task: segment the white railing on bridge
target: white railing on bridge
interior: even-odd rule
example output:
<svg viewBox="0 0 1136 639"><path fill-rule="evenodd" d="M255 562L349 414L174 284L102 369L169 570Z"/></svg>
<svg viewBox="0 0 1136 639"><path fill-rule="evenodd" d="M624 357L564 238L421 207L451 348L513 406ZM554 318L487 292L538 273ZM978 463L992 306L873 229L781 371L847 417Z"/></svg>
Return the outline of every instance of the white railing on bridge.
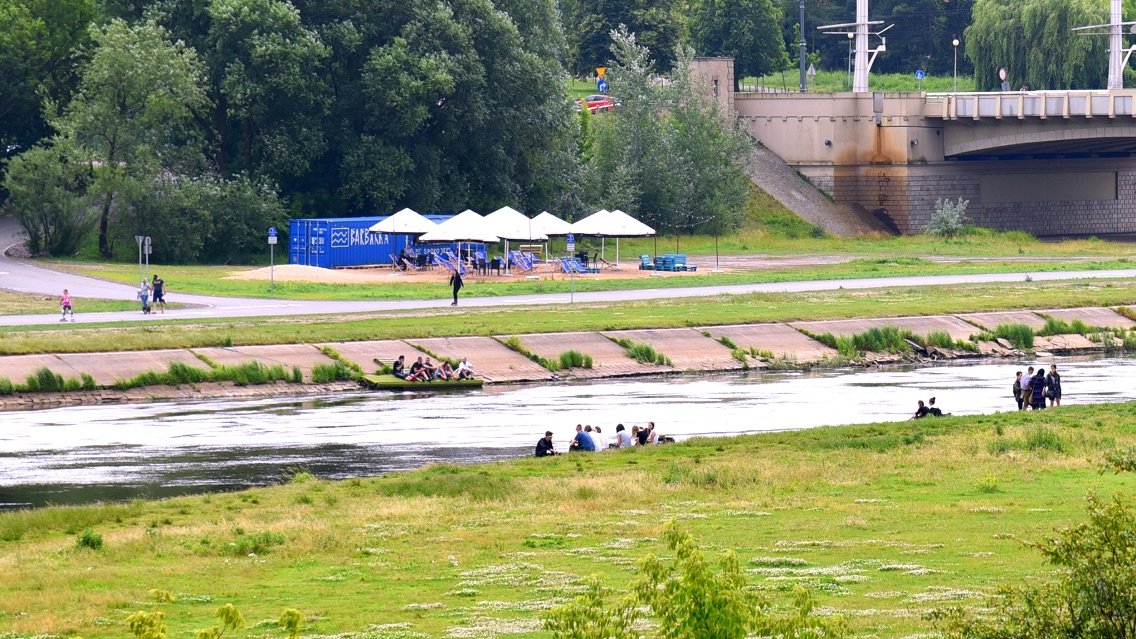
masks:
<svg viewBox="0 0 1136 639"><path fill-rule="evenodd" d="M954 120L967 119L975 120L1012 118L1023 119L1030 118L1045 119L1049 118L1136 117L1136 91L1103 91L1035 91L984 93L927 93L925 99L924 117Z"/></svg>

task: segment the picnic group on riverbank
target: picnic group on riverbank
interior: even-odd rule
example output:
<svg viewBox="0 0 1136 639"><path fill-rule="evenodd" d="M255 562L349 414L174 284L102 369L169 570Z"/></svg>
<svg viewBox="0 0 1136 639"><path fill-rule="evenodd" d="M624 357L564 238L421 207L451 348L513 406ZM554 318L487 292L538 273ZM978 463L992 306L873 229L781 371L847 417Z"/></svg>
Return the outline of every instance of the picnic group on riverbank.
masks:
<svg viewBox="0 0 1136 639"><path fill-rule="evenodd" d="M649 422L644 426L633 425L629 433L622 423L616 425L614 434L605 436L601 426L596 426L577 424L574 436L568 441L567 450L571 452L601 452L606 450L675 442L674 438L656 433L655 422ZM538 440L535 447L535 457L541 457L559 454L554 445L552 431L546 431L545 436Z"/></svg>

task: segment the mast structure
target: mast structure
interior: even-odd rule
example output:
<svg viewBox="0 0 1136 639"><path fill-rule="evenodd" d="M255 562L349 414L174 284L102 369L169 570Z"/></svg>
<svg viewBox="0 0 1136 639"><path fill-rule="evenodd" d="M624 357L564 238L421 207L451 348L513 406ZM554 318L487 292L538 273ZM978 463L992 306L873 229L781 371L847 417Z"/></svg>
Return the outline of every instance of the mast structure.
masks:
<svg viewBox="0 0 1136 639"><path fill-rule="evenodd" d="M1129 33L1136 33L1136 21L1123 21L1123 0L1110 0L1110 22L1105 24L1092 25L1075 28L1071 30L1084 35L1107 35L1109 39L1109 56L1107 89L1112 90L1118 90L1123 89L1123 72L1136 46L1125 46L1124 38L1126 29Z"/></svg>
<svg viewBox="0 0 1136 639"><path fill-rule="evenodd" d="M853 35L855 55L853 74L853 85L852 89L854 93L867 93L869 84L868 80L870 71L879 53L886 51L886 38L881 35L895 25L890 25L879 31L870 32L868 27L883 24L883 21L869 21L869 0L857 0L855 22L820 26L816 28L827 34ZM872 35L880 37L880 44L874 49L869 49L869 39ZM832 31L832 29L850 29L847 31Z"/></svg>

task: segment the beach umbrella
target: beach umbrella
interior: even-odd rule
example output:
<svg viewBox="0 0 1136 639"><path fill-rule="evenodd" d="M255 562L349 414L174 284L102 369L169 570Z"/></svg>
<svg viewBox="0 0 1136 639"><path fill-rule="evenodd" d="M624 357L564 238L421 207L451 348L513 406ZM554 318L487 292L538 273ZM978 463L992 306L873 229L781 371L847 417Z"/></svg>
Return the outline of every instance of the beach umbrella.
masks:
<svg viewBox="0 0 1136 639"><path fill-rule="evenodd" d="M370 232L420 235L435 229L439 225L409 208L405 208L369 227Z"/></svg>
<svg viewBox="0 0 1136 639"><path fill-rule="evenodd" d="M509 273L509 262L508 257L510 240L525 241L547 241L547 235L533 229L532 220L513 208L505 206L485 216L484 220L489 230L500 238L505 241L506 267L506 273Z"/></svg>
<svg viewBox="0 0 1136 639"><path fill-rule="evenodd" d="M461 253L461 243L495 243L499 241L499 237L489 231L485 224L485 218L468 209L439 224L431 231L422 235L419 239L424 242L450 242L459 244L459 253Z"/></svg>
<svg viewBox="0 0 1136 639"><path fill-rule="evenodd" d="M625 237L644 237L654 235L655 230L620 210L612 211L603 209L577 222L572 225L573 232L583 235L601 237L602 250L606 248L602 241L608 237L613 237L617 239L617 263L619 259L618 250L618 238Z"/></svg>
<svg viewBox="0 0 1136 639"><path fill-rule="evenodd" d="M548 236L565 236L572 233L572 224L546 211L544 211L532 219L533 228L543 233ZM547 260L548 250L548 244L546 240L544 252Z"/></svg>

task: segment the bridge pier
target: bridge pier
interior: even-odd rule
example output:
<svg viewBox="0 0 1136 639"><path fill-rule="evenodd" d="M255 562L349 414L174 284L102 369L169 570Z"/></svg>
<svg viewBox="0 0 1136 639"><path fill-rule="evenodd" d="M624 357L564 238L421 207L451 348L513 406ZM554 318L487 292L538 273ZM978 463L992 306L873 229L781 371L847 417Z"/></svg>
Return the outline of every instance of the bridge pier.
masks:
<svg viewBox="0 0 1136 639"><path fill-rule="evenodd" d="M1038 236L1136 234L1136 92L1052 92L1021 94L766 94L737 94L733 103L738 119L750 134L839 202L857 203L902 234L922 232L930 219L936 199L968 199L968 218L974 224L999 230L1023 230Z"/></svg>

